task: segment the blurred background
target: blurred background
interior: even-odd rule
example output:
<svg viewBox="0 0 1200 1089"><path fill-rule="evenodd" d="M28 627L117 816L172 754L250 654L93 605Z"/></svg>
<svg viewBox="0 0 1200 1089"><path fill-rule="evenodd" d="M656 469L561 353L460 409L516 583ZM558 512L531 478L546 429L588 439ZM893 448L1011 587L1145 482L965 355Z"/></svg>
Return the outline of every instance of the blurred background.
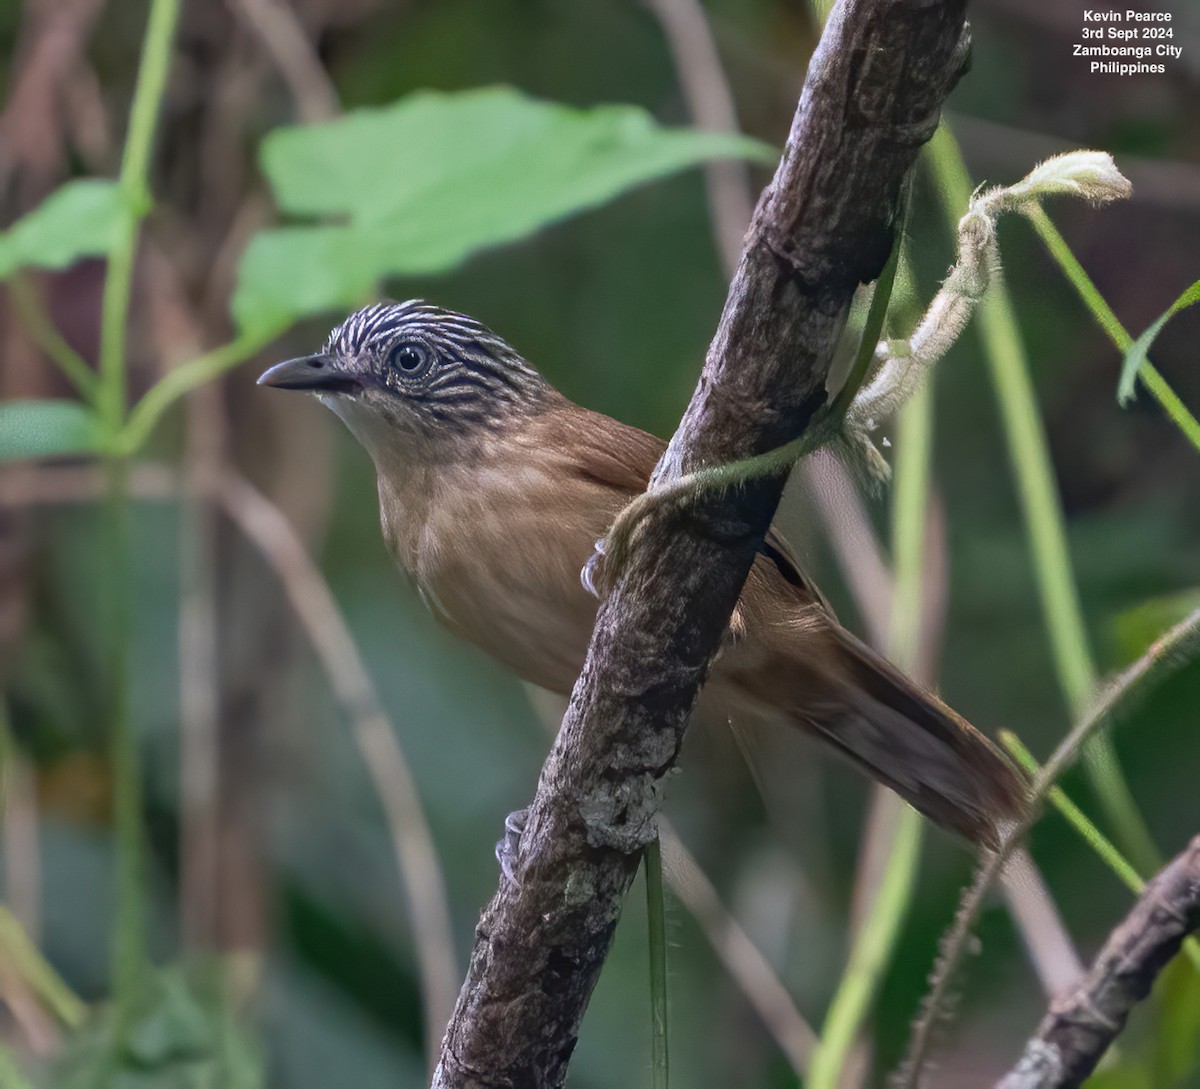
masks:
<svg viewBox="0 0 1200 1089"><path fill-rule="evenodd" d="M293 529L331 591L411 769L446 891L455 973L464 970L477 916L498 882L492 850L507 814L531 798L552 717L517 681L439 628L391 565L379 535L373 467L336 419L313 401L254 387L265 364L316 349L340 313L298 326L166 416L132 485L131 715L142 758L149 940L156 964L219 962L232 1002L225 1073L194 1083L176 1071L137 1085L418 1086L428 1077L414 899L401 880L388 815L410 830L403 797L385 797L393 752L377 718L354 726L328 667L347 658L337 637L319 660L295 603L307 595L318 629L331 623L319 580L285 544L268 563L249 525L278 544ZM571 106L638 103L667 125L693 121L679 73L696 9L670 2L495 0L230 0L184 5L151 177L156 201L135 266L129 361L134 396L176 361L229 340L233 270L250 234L277 218L255 152L271 129L392 102L413 91L504 84ZM0 516L0 673L5 711L4 902L69 988L90 1005L112 993L115 773L107 750L105 564L94 480L70 463L51 470L7 469ZM1163 76L1098 77L1069 55L1082 21L1076 0L980 0L972 6L974 65L951 98L951 122L975 181L1014 182L1045 155L1079 145L1111 151L1134 184L1134 199L1101 211L1061 203L1049 211L1126 327L1137 334L1200 273L1200 8L1191 0L1167 0L1183 55ZM574 400L667 437L691 393L728 284L702 169L689 169L436 276L385 284L392 297L422 297L477 316L501 333ZM1114 396L1121 361L1027 225L1014 220L1001 230L1002 249L1059 482L1088 633L1104 673L1128 663L1200 594L1200 458L1145 393L1123 410ZM802 1016L819 1026L845 962L870 786L799 739L775 740L765 803L728 737L691 736L666 811L719 895L785 984ZM987 733L1010 727L1043 759L1071 722L1052 663L996 403L977 337L970 330L937 374L934 478L944 529L931 570L946 599L937 687ZM0 122L0 186L7 225L72 176L116 175L147 5L99 0L6 0L0 7L5 102ZM679 1086L791 1086L796 1075L689 911L671 899L672 1062ZM980 924L981 949L960 981L957 1019L941 1034L935 1085L985 1085L1012 1061L1046 1001L1002 900L994 898ZM711 0L703 7L743 130L777 146L786 134L818 30L807 5L776 0ZM1199 830L1200 668L1192 664L1159 690L1113 739L1158 849L1169 858ZM898 1060L936 946L974 861L961 845L934 831L858 1071L872 1085ZM646 1084L650 1051L644 911L639 880L581 1034L570 1077L581 1088ZM1131 896L1053 812L1033 831L1032 852L1085 959L1127 908ZM10 940L0 942L4 1042L45 1083L85 1084L88 1056L58 1022L28 990ZM54 323L87 360L97 355L103 263L30 276ZM821 526L828 512L799 479L780 519L848 627L868 631ZM70 396L6 298L0 314L0 393L5 398ZM910 231L918 295L929 297L952 260L952 241L926 175L919 176ZM1155 346L1154 363L1193 412L1200 407L1200 308L1170 322ZM242 522L212 504L183 502L154 466L196 481L234 466L245 484ZM193 969L186 1002L163 976L166 1050L182 1048L205 991ZM1090 814L1099 815L1088 780L1076 770L1062 784ZM1131 1046L1155 1033L1151 1006L1135 1019ZM887 496L866 507L886 540ZM1189 1057L1176 1084L1200 1084ZM750 167L754 194L770 176Z"/></svg>

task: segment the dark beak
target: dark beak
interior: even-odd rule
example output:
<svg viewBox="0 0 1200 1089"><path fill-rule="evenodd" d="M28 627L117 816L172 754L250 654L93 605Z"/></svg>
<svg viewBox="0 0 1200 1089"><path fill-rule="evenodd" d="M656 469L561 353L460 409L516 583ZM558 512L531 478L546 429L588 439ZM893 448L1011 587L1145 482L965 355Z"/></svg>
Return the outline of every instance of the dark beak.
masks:
<svg viewBox="0 0 1200 1089"><path fill-rule="evenodd" d="M361 390L361 384L357 378L347 374L329 357L323 354L316 354L275 364L258 378L258 384L284 389L337 393L353 393Z"/></svg>

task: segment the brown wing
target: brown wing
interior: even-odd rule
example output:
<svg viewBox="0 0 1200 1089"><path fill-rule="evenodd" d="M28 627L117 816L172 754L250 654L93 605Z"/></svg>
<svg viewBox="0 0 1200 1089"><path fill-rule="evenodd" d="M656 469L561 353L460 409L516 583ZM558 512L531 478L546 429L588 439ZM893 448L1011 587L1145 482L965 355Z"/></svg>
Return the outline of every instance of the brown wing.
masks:
<svg viewBox="0 0 1200 1089"><path fill-rule="evenodd" d="M575 405L564 398L563 405L542 414L534 421L527 433L527 440L544 452L553 450L562 461L564 471L577 478L613 491L615 496L620 496L622 505L645 490L654 467L665 448L664 441L640 429Z"/></svg>
<svg viewBox="0 0 1200 1089"><path fill-rule="evenodd" d="M623 497L622 505L645 490L652 472L667 444L663 440L640 429L567 402L568 410L548 413L539 428L530 434L532 439L561 452L569 472L578 477L611 490ZM791 547L773 525L767 532L751 576L751 584L762 583L764 592L780 589L779 579L807 602L817 601L832 616L832 610L820 591L805 575Z"/></svg>

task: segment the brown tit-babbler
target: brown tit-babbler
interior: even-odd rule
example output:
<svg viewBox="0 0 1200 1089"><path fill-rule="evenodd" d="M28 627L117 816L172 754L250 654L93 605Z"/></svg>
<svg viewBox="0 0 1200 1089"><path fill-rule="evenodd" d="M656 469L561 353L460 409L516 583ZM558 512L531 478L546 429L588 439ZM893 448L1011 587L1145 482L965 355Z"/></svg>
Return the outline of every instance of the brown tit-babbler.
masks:
<svg viewBox="0 0 1200 1089"><path fill-rule="evenodd" d="M478 320L419 301L376 304L352 315L334 329L320 352L271 367L258 380L263 385L311 392L340 417L374 460L384 536L399 566L410 575L427 607L446 627L490 654L527 682L568 695L583 664L598 604L581 582L581 571L618 513L645 488L665 443L650 434L574 404L552 387L518 352ZM989 848L997 845L1002 823L1020 813L1025 785L1009 763L980 732L842 628L774 530L770 532L749 574L738 605L739 633L718 658L697 703L697 713L740 722L775 718L816 734L935 822Z"/></svg>

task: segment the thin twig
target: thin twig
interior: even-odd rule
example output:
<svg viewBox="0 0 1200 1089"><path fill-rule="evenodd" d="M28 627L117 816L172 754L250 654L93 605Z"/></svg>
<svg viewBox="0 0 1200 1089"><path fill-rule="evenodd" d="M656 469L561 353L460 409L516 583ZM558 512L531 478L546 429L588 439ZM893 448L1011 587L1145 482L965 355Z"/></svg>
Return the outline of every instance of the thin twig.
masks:
<svg viewBox="0 0 1200 1089"><path fill-rule="evenodd" d="M736 919L722 903L716 889L668 821L661 817L659 827L667 877L674 893L700 926L727 971L738 986L798 1076L804 1077L817 1040L815 1032L797 1009L790 995L771 966Z"/></svg>
<svg viewBox="0 0 1200 1089"><path fill-rule="evenodd" d="M812 498L842 578L854 601L871 643L878 648L885 644L894 582L880 540L873 528L866 508L850 474L843 463L829 452L819 452L802 463L808 491Z"/></svg>
<svg viewBox="0 0 1200 1089"><path fill-rule="evenodd" d="M1072 802L1062 789L1056 786L1047 791L1047 798L1110 871L1137 896L1143 892L1147 883L1110 840L1106 838L1080 808ZM1039 765L1016 735L1008 731L1001 731L1001 743L1030 774L1038 773ZM1196 969L1200 972L1200 940L1189 938L1184 943L1184 951ZM1079 975L1084 974L1081 966Z"/></svg>
<svg viewBox="0 0 1200 1089"><path fill-rule="evenodd" d="M709 24L699 0L644 0L662 26L691 119L696 127L717 132L737 133L739 129L735 103L725 75ZM727 275L732 275L741 254L743 239L754 208L754 197L748 164L738 159L714 159L704 165L707 201L715 240Z"/></svg>
<svg viewBox="0 0 1200 1089"><path fill-rule="evenodd" d="M95 465L58 465L50 463L9 463L0 468L0 507L15 508L97 501L103 494L104 482L102 471ZM137 499L162 500L174 498L178 485L178 475L174 469L166 465L143 463L131 468L128 483L130 496Z"/></svg>
<svg viewBox="0 0 1200 1089"><path fill-rule="evenodd" d="M1103 1054L1122 1029L1133 1006L1147 996L1160 971L1179 950L1185 936L1200 927L1200 835L1156 876L1122 923L1111 934L1087 975L1071 993L1052 1004L1016 1067L997 1083L996 1089L1075 1089L1091 1074Z"/></svg>
<svg viewBox="0 0 1200 1089"><path fill-rule="evenodd" d="M458 976L445 886L437 854L409 767L344 618L327 584L283 513L241 476L226 470L216 483L214 498L246 537L257 547L278 577L331 683L336 696L352 725L367 771L384 808L398 864L408 896L425 1007L427 1053L432 1061L454 1004Z"/></svg>
<svg viewBox="0 0 1200 1089"><path fill-rule="evenodd" d="M1046 995L1051 998L1060 995L1078 982L1085 970L1078 953L1066 930L1045 882L1027 849L1020 847L1015 849L1000 878L1009 909Z"/></svg>
<svg viewBox="0 0 1200 1089"><path fill-rule="evenodd" d="M253 28L288 87L301 120L307 123L325 121L337 116L341 111L338 95L295 11L286 3L275 0L237 0L237 5Z"/></svg>

